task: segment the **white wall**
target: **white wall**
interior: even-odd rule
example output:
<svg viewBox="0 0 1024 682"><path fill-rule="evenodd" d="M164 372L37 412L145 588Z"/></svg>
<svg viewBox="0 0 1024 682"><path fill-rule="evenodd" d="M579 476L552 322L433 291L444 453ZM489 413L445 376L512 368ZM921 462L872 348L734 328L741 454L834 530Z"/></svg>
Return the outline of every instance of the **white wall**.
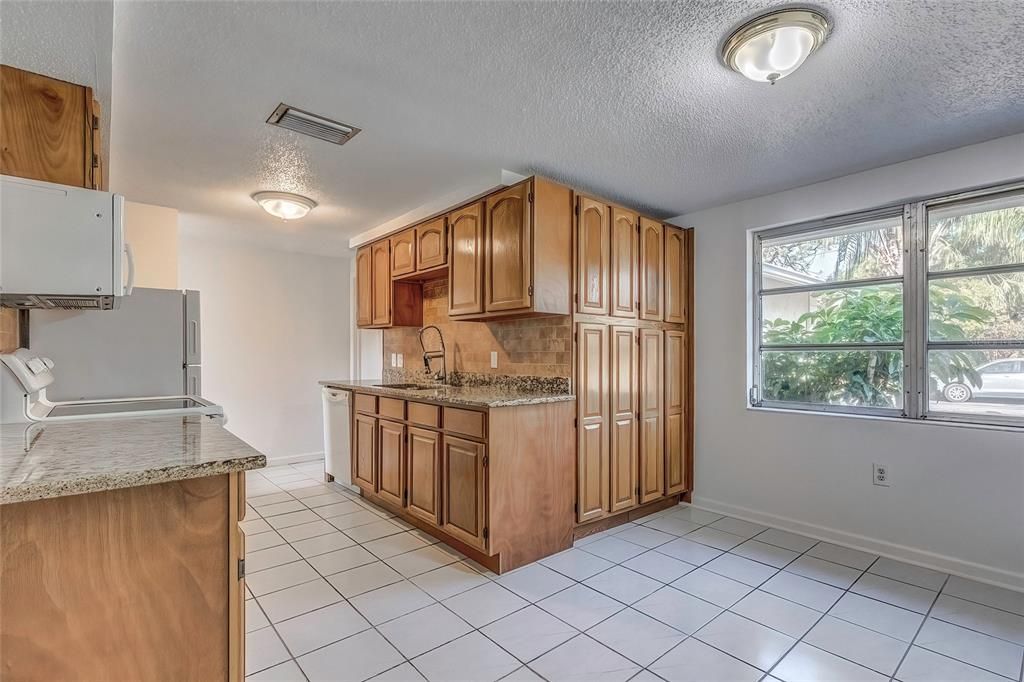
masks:
<svg viewBox="0 0 1024 682"><path fill-rule="evenodd" d="M750 229L802 221L1005 181L1024 179L1024 135L1015 135L764 197L680 216L672 222L695 227L695 303L696 403L695 504L993 582L1024 588L1024 433L846 417L759 411L746 408L748 276L747 233ZM889 465L892 487L873 487L870 473L873 461Z"/></svg>
<svg viewBox="0 0 1024 682"><path fill-rule="evenodd" d="M197 217L183 213L180 217L179 283L182 288L200 289L202 296L203 395L224 406L228 417L227 428L273 460L323 453L322 406L319 379L348 377L350 364L350 259L271 250L207 236L193 227Z"/></svg>
<svg viewBox="0 0 1024 682"><path fill-rule="evenodd" d="M130 201L126 201L124 211L125 237L132 249L135 271L135 286L140 287L171 289L178 289L178 242L179 238L178 213L176 209Z"/></svg>

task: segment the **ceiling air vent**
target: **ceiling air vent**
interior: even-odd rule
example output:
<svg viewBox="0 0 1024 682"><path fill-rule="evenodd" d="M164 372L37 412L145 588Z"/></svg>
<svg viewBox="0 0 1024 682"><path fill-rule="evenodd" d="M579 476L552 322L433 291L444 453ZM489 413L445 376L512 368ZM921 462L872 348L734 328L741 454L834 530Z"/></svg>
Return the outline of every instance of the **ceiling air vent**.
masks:
<svg viewBox="0 0 1024 682"><path fill-rule="evenodd" d="M344 144L359 133L361 129L301 110L281 102L267 120L267 123L338 145Z"/></svg>

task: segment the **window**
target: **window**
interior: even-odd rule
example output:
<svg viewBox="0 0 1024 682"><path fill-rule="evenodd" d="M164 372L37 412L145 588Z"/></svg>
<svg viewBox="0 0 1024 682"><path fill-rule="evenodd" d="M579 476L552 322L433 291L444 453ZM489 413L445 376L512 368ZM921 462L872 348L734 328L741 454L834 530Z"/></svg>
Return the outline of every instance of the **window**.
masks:
<svg viewBox="0 0 1024 682"><path fill-rule="evenodd" d="M853 215L754 233L754 336L750 400L753 405L1024 426L1024 187L1017 186L923 201Z"/></svg>

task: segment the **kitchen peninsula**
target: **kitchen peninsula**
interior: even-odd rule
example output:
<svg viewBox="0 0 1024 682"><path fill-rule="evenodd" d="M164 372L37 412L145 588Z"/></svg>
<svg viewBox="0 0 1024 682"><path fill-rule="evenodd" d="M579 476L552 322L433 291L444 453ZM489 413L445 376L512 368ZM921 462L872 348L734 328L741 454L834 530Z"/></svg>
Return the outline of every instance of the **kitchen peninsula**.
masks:
<svg viewBox="0 0 1024 682"><path fill-rule="evenodd" d="M200 416L169 416L154 418L120 419L3 425L0 435L0 630L0 669L5 678L24 680L89 679L241 679L244 675L244 537L237 524L245 514L245 470L265 467L267 458L224 429L221 419Z"/></svg>

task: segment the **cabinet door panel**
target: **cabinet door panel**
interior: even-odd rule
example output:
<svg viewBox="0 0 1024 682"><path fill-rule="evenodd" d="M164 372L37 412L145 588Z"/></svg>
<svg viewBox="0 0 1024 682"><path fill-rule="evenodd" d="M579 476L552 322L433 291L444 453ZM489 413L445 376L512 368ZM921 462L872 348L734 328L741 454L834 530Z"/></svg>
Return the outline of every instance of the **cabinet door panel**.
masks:
<svg viewBox="0 0 1024 682"><path fill-rule="evenodd" d="M376 456L377 420L373 417L357 413L354 420L352 458L352 478L353 482L368 492L376 492Z"/></svg>
<svg viewBox="0 0 1024 682"><path fill-rule="evenodd" d="M485 221L486 229L485 250L485 310L489 312L530 308L532 301L532 264L531 249L532 227L529 198L530 182L523 182L485 199Z"/></svg>
<svg viewBox="0 0 1024 682"><path fill-rule="evenodd" d="M611 213L611 316L636 319L639 295L638 290L639 253L638 249L639 235L637 214L618 207L613 207Z"/></svg>
<svg viewBox="0 0 1024 682"><path fill-rule="evenodd" d="M408 456L407 475L408 513L432 524L439 524L439 471L441 452L441 435L437 432L409 426L408 435Z"/></svg>
<svg viewBox="0 0 1024 682"><path fill-rule="evenodd" d="M658 321L663 319L663 225L648 218L640 217L640 319Z"/></svg>
<svg viewBox="0 0 1024 682"><path fill-rule="evenodd" d="M486 469L485 464L486 448L483 444L448 436L443 439L442 487L443 529L457 539L486 551L487 543L485 536L486 520Z"/></svg>
<svg viewBox="0 0 1024 682"><path fill-rule="evenodd" d="M578 396L577 400L578 420L577 517L580 522L593 520L605 516L609 507L609 435L608 412L609 407L608 388L608 329L605 325L580 323L577 328Z"/></svg>
<svg viewBox="0 0 1024 682"><path fill-rule="evenodd" d="M634 506L637 500L638 444L636 412L637 408L637 330L630 327L612 327L610 331L610 358L611 439L610 448L610 511L617 512Z"/></svg>
<svg viewBox="0 0 1024 682"><path fill-rule="evenodd" d="M372 277L372 325L389 325L391 321L391 290L390 267L390 242L386 239L371 245Z"/></svg>
<svg viewBox="0 0 1024 682"><path fill-rule="evenodd" d="M415 229L410 228L396 235L390 239L391 257L391 277L414 273L416 268L416 259L415 246L416 242Z"/></svg>
<svg viewBox="0 0 1024 682"><path fill-rule="evenodd" d="M405 491L405 428L402 424L381 419L378 422L378 450L379 454L378 477L378 495L384 500L399 507L404 505Z"/></svg>
<svg viewBox="0 0 1024 682"><path fill-rule="evenodd" d="M484 311L483 296L484 252L483 203L476 203L454 212L449 216L449 229L451 236L451 247L449 270L449 314L453 316L464 314L480 313Z"/></svg>
<svg viewBox="0 0 1024 682"><path fill-rule="evenodd" d="M372 272L372 256L370 246L358 249L356 259L357 281L357 325L362 326L371 325L373 321L372 310L373 285Z"/></svg>
<svg viewBox="0 0 1024 682"><path fill-rule="evenodd" d="M420 271L447 264L447 223L446 218L442 216L426 223L420 225L415 228L416 252L416 270Z"/></svg>
<svg viewBox="0 0 1024 682"><path fill-rule="evenodd" d="M609 211L607 205L584 196L578 196L577 252L578 260L578 312L602 315L608 314L609 260Z"/></svg>
<svg viewBox="0 0 1024 682"><path fill-rule="evenodd" d="M684 421L686 375L685 377L686 337L682 331L665 331L665 491L667 495L681 492L687 488L684 447L685 434Z"/></svg>
<svg viewBox="0 0 1024 682"><path fill-rule="evenodd" d="M664 281L664 322L682 324L686 323L686 252L684 232L681 228L665 226L665 253L664 260L665 264Z"/></svg>
<svg viewBox="0 0 1024 682"><path fill-rule="evenodd" d="M640 336L639 364L640 368L639 416L640 504L664 496L664 388L663 384L664 356L663 335L660 330L642 329L638 332Z"/></svg>

